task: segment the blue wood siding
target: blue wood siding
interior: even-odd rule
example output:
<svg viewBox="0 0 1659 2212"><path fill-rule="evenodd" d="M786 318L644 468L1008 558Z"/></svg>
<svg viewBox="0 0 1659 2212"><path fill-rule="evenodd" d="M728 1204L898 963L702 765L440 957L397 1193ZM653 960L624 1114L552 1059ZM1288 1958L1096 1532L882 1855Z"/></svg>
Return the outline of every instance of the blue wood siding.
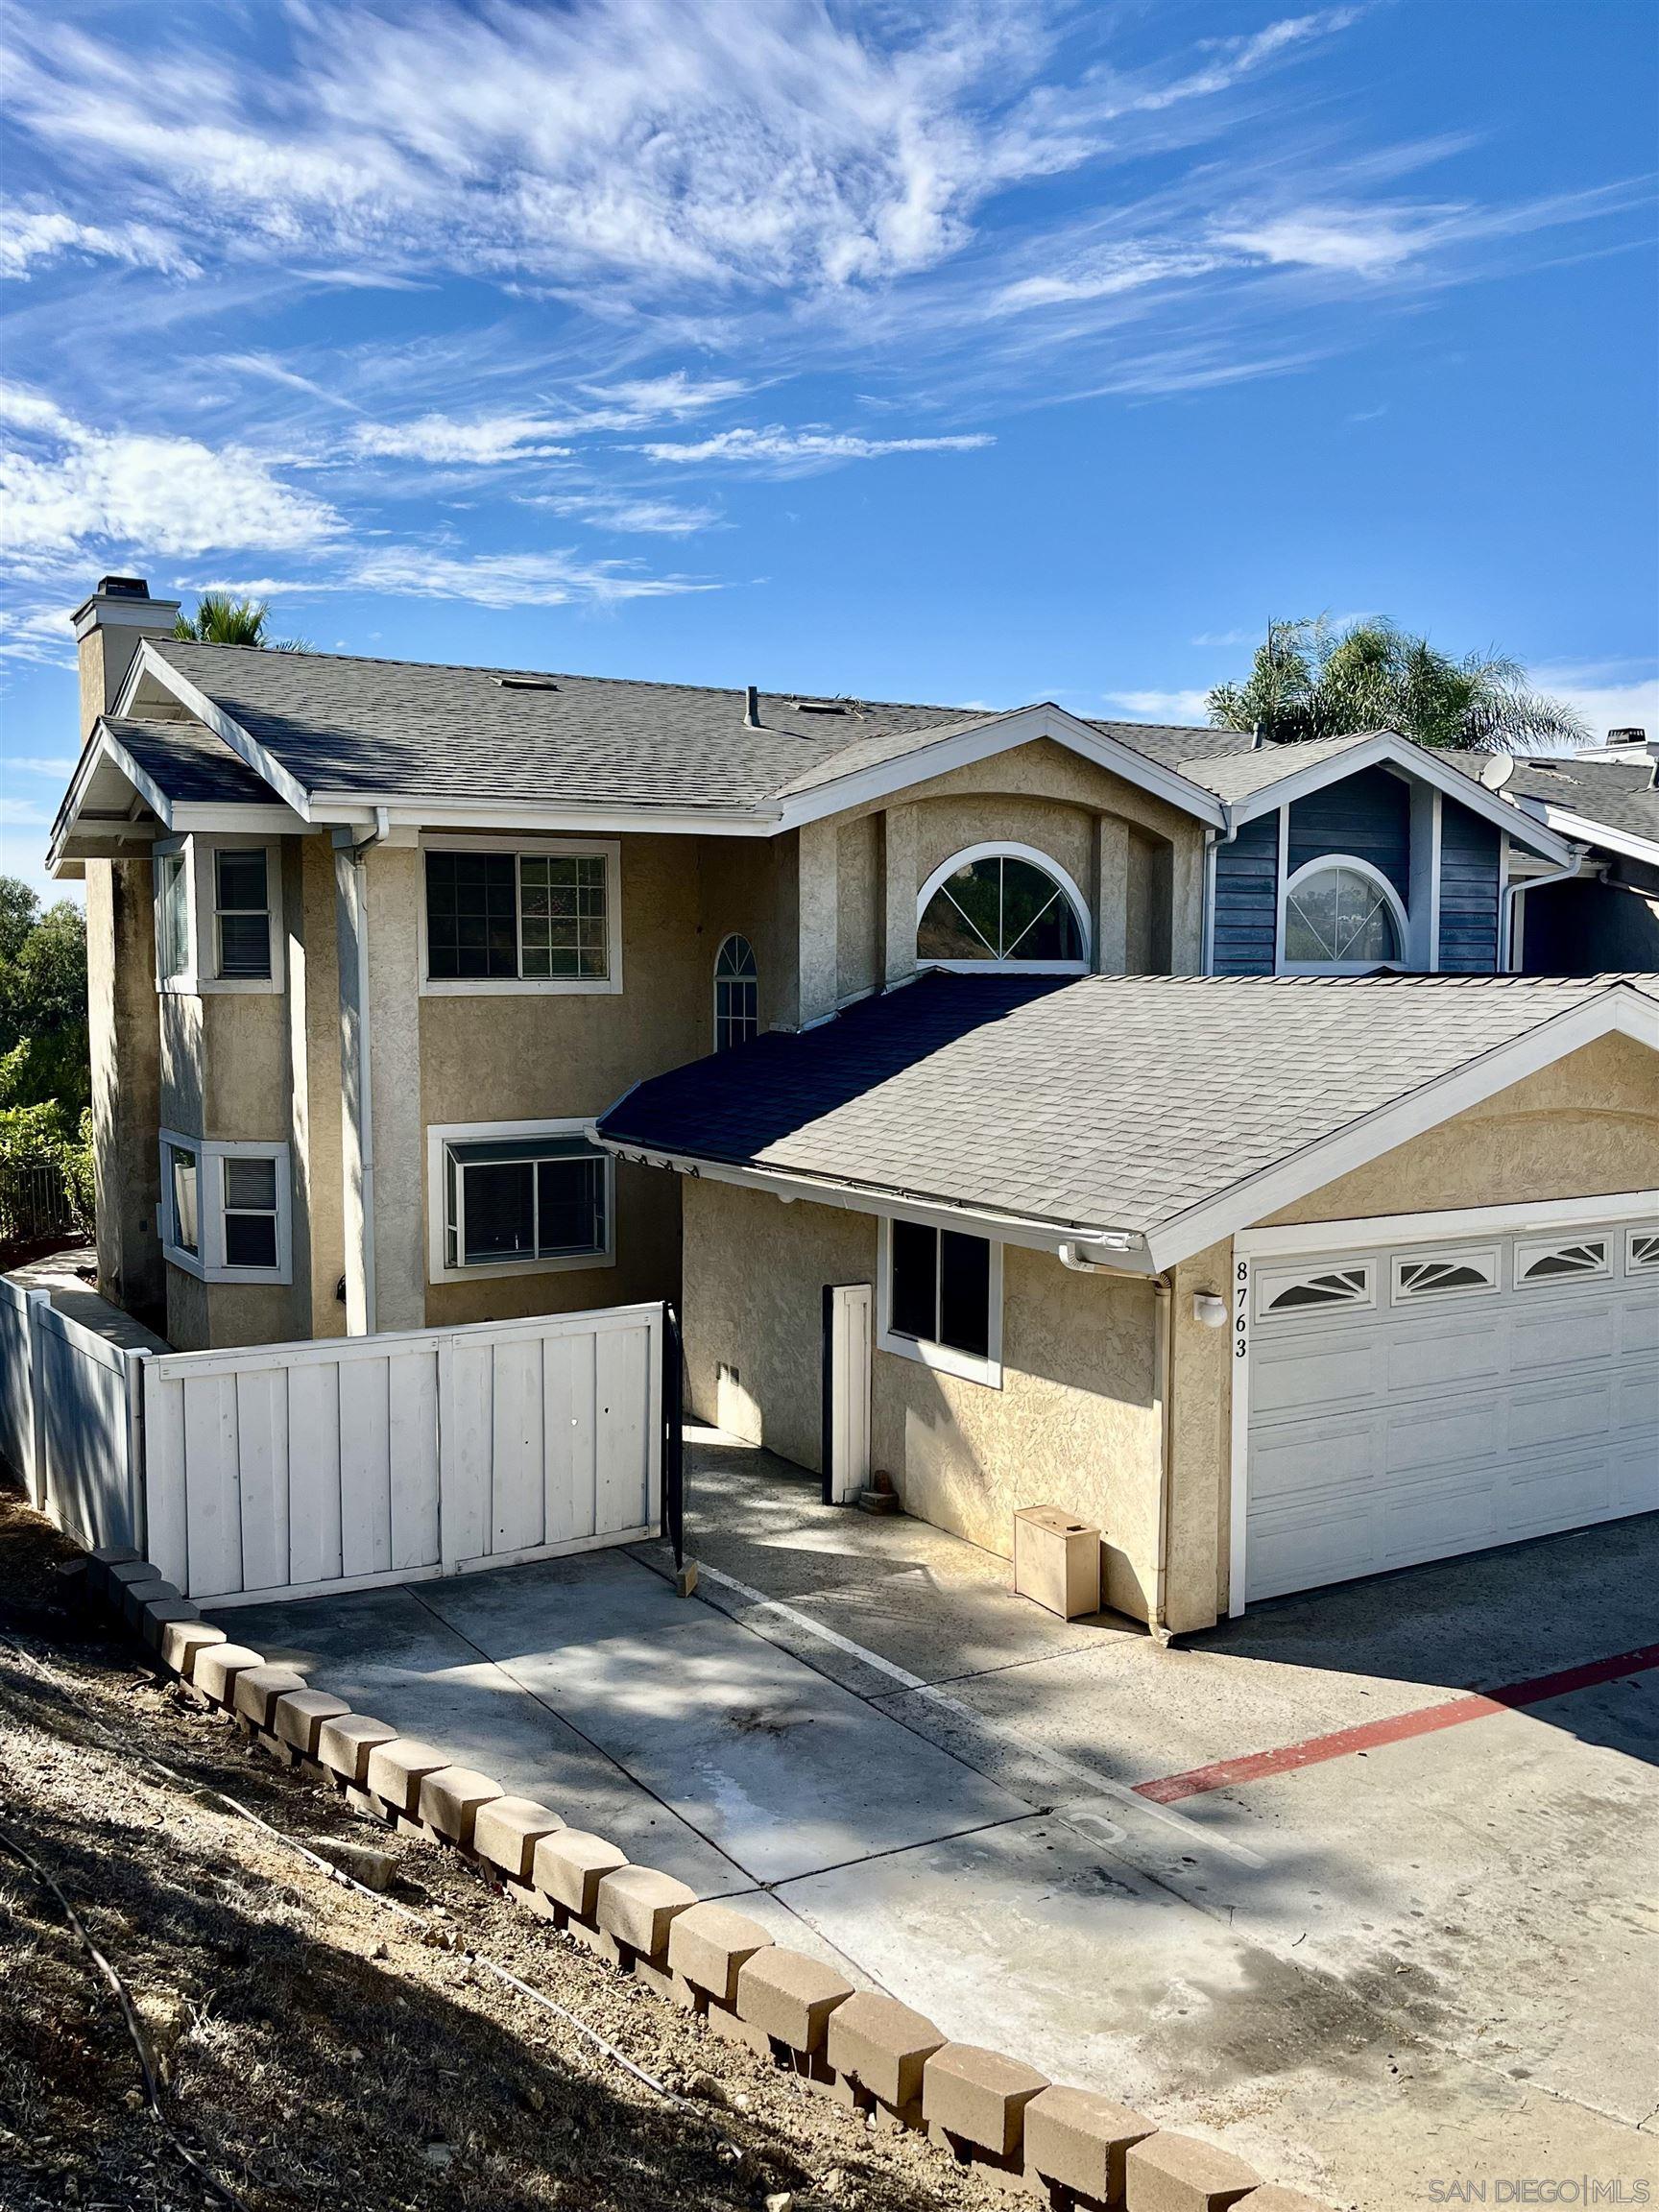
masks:
<svg viewBox="0 0 1659 2212"><path fill-rule="evenodd" d="M1274 970L1277 926L1279 814L1275 812L1245 823L1232 840L1215 848L1213 972L1218 974L1271 974Z"/></svg>
<svg viewBox="0 0 1659 2212"><path fill-rule="evenodd" d="M1442 802L1439 960L1442 972L1457 974L1493 973L1498 963L1500 875L1500 834L1497 829L1450 799Z"/></svg>
<svg viewBox="0 0 1659 2212"><path fill-rule="evenodd" d="M1291 874L1309 862L1330 854L1349 854L1371 863L1388 879L1406 902L1410 891L1410 785L1378 765L1337 781L1294 803L1290 809L1287 862Z"/></svg>

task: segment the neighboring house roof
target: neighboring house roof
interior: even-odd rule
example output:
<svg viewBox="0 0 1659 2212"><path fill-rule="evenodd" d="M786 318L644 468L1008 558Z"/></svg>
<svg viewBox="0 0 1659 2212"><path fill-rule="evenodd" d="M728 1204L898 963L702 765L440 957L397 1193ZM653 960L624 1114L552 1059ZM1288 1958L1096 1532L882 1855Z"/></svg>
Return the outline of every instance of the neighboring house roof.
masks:
<svg viewBox="0 0 1659 2212"><path fill-rule="evenodd" d="M600 1119L600 1135L611 1146L814 1194L806 1186L970 1214L1044 1232L1030 1240L1138 1249L1141 1266L1165 1266L1613 1027L1631 1028L1659 1049L1659 984L1647 980L1509 977L1253 978L930 976L855 1006L827 1025L796 1035L777 1033L639 1085Z"/></svg>
<svg viewBox="0 0 1659 2212"><path fill-rule="evenodd" d="M1639 847L1636 856L1659 861L1659 790L1654 783L1659 765L1651 761L1583 760L1568 756L1557 758L1518 757L1500 790L1518 806L1572 835L1624 852Z"/></svg>

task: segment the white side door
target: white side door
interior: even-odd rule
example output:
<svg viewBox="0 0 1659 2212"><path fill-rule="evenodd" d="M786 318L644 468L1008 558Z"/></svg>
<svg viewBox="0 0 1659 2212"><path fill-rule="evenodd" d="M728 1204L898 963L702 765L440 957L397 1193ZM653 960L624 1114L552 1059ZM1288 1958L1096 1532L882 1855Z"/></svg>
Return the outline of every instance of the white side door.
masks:
<svg viewBox="0 0 1659 2212"><path fill-rule="evenodd" d="M827 1286L825 1294L824 1455L825 1501L834 1503L851 1503L871 1480L873 1293L870 1284Z"/></svg>

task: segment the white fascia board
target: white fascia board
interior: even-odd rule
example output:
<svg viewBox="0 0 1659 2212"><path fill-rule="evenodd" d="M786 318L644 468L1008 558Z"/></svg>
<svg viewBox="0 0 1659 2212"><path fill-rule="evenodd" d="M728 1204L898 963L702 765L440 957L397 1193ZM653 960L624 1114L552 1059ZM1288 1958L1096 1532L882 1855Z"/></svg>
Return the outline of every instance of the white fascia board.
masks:
<svg viewBox="0 0 1659 2212"><path fill-rule="evenodd" d="M1319 762L1306 764L1227 807L1229 823L1235 828L1258 816L1292 805L1296 800L1381 762L1421 780L1468 807L1501 830L1515 834L1516 806L1480 783L1437 760L1432 749L1419 746L1391 731L1382 731ZM1543 826L1526 831L1526 842L1562 867L1573 857L1570 844Z"/></svg>
<svg viewBox="0 0 1659 2212"><path fill-rule="evenodd" d="M262 778L304 822L312 819L311 796L302 785L231 717L172 666L147 637L142 642L123 684L114 710L115 719L124 718L144 676L152 676L199 720L211 730L255 774Z"/></svg>
<svg viewBox="0 0 1659 2212"><path fill-rule="evenodd" d="M836 814L1045 736L1120 777L1126 781L1216 829L1225 828L1225 813L1216 795L1050 703L1039 703L993 716L928 744L923 732L916 747L891 758L852 772L784 799L780 828L788 830Z"/></svg>
<svg viewBox="0 0 1659 2212"><path fill-rule="evenodd" d="M1630 1217L1645 1221L1659 1217L1659 1190L1595 1193L1567 1199L1513 1202L1481 1208L1464 1208L1342 1219L1241 1231L1235 1236L1236 1255L1252 1260L1319 1255L1357 1248L1501 1234L1557 1231Z"/></svg>
<svg viewBox="0 0 1659 2212"><path fill-rule="evenodd" d="M1176 1215L1149 1233L1146 1241L1155 1269L1165 1270L1459 1114L1606 1034L1621 1032L1659 1053L1659 1000L1621 983L1354 1121Z"/></svg>
<svg viewBox="0 0 1659 2212"><path fill-rule="evenodd" d="M251 834L299 834L312 828L292 809L277 803L174 802L170 826L180 833L194 830L207 832L245 832Z"/></svg>
<svg viewBox="0 0 1659 2212"><path fill-rule="evenodd" d="M65 845L79 825L87 788L100 764L107 759L114 765L169 830L173 827L169 803L159 789L108 730L102 716L93 727L55 817L49 838L47 867L54 872ZM98 825L99 834L121 834L102 820Z"/></svg>
<svg viewBox="0 0 1659 2212"><path fill-rule="evenodd" d="M1627 830L1616 829L1527 795L1517 797L1511 804L1514 808L1573 839L1659 867L1659 842Z"/></svg>
<svg viewBox="0 0 1659 2212"><path fill-rule="evenodd" d="M541 805L506 798L484 800L424 799L417 795L318 791L310 794L307 819L313 823L372 828L383 810L393 830L441 830L514 833L532 831L610 834L637 831L683 835L773 836L781 827L777 812L616 805Z"/></svg>
<svg viewBox="0 0 1659 2212"><path fill-rule="evenodd" d="M635 1140L610 1138L596 1129L594 1142L617 1157L638 1165L668 1169L687 1177L762 1190L784 1203L799 1200L884 1218L902 1218L1055 1254L1064 1245L1128 1274L1152 1272L1143 1240L1134 1234L1071 1224L1050 1223L942 1200L932 1200L781 1170L766 1170L643 1145Z"/></svg>

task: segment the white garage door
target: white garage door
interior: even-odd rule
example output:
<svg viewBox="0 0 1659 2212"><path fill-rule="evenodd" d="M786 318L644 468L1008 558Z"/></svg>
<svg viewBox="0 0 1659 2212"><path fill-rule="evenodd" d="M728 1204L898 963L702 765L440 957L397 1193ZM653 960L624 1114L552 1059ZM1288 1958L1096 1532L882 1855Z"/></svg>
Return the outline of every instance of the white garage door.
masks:
<svg viewBox="0 0 1659 2212"><path fill-rule="evenodd" d="M1484 1235L1255 1262L1250 1282L1245 1598L1259 1599L1659 1507L1659 1229L1649 1216L1549 1235Z"/></svg>

